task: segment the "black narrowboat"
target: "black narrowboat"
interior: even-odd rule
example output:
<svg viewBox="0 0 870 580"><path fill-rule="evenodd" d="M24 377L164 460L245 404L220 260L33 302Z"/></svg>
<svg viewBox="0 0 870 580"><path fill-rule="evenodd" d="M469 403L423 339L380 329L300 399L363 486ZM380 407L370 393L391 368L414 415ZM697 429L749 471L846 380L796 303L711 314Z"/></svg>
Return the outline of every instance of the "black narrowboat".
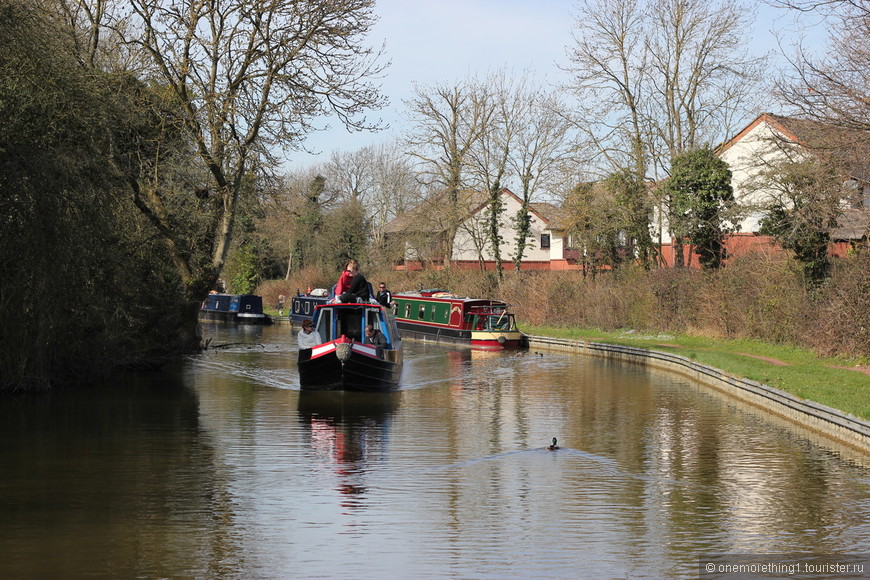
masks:
<svg viewBox="0 0 870 580"><path fill-rule="evenodd" d="M315 347L299 349L298 364L301 390L335 390L377 392L389 391L397 388L400 380L403 362L402 341L392 312L380 305L355 303L317 305L314 316L315 331L319 336L320 343ZM368 324L384 335L387 344L382 347L364 343L364 330Z"/></svg>
<svg viewBox="0 0 870 580"><path fill-rule="evenodd" d="M199 321L214 321L241 324L258 324L262 325L271 324L272 319L263 312L262 297L250 294L240 295L233 295L217 293L211 293L204 302L199 312Z"/></svg>

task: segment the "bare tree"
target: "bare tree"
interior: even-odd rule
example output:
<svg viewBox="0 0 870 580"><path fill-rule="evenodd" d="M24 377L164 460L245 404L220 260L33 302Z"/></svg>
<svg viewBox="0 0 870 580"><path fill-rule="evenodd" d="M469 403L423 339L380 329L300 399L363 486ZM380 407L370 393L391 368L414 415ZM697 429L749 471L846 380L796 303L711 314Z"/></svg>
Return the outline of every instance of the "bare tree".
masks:
<svg viewBox="0 0 870 580"><path fill-rule="evenodd" d="M716 2L687 2L683 0L653 0L647 8L651 25L647 38L651 79L649 118L652 131L653 157L661 171L667 171L671 159L686 152L712 145L731 135L761 101L760 81L766 61L765 57L752 57L745 48L746 35L754 16L754 10L739 0L720 0Z"/></svg>
<svg viewBox="0 0 870 580"><path fill-rule="evenodd" d="M350 199L361 202L367 211L367 220L371 227L370 235L372 244L375 249L382 249L384 244L384 226L401 212L419 202L417 182L407 157L399 148L397 142L376 146L370 146L353 152L334 152L325 169L328 187L343 199Z"/></svg>
<svg viewBox="0 0 870 580"><path fill-rule="evenodd" d="M186 298L193 308L216 282L227 257L242 188L252 171L265 168L277 148L298 148L317 117L333 114L353 130L373 128L361 115L365 110L379 107L384 102L370 81L380 73L379 54L361 43L374 23L373 0L298 1L268 0L179 1L129 0L122 11L112 3L113 12L93 22L95 26L107 26L125 42L147 58L147 68L133 73L161 88L175 115L172 119L190 142L203 170L204 184L190 191L213 200L199 209L207 214L206 257L191 252L174 220L172 199L179 191L167 191L162 176L172 169L163 165L160 148L146 164L150 171L129 175L136 204L161 235L183 282ZM102 0L68 0L82 7L102 5Z"/></svg>
<svg viewBox="0 0 870 580"><path fill-rule="evenodd" d="M591 156L599 158L602 165L613 167L630 167L639 175L646 175L649 155L646 144L649 131L641 103L647 98L648 84L647 47L644 41L643 3L626 0L585 0L579 4L573 36L574 44L567 49L571 65L567 70L574 76L572 85L568 87L577 97L578 107L574 118L577 128L583 135L582 143Z"/></svg>
<svg viewBox="0 0 870 580"><path fill-rule="evenodd" d="M686 2L682 0L580 0L578 7L574 44L568 50L574 81L572 88L579 102L574 122L583 137L579 145L587 155L597 158L603 173L625 170L633 172L638 182L660 178L668 173L671 158L684 152L710 145L729 134L753 108L753 100L760 97L760 74L765 60L751 57L743 48L752 17L751 8L737 0L717 0L713 2ZM650 199L632 201L633 206L647 206ZM638 194L646 196L648 188L636 188ZM633 227L642 234L649 227ZM658 210L667 213L667 207Z"/></svg>
<svg viewBox="0 0 870 580"><path fill-rule="evenodd" d="M555 94L544 90L540 85L527 77L517 86L512 112L513 136L509 154L509 164L518 181L522 206L513 219L516 229L516 250L513 257L515 268L519 272L529 237L531 221L529 208L535 195L541 190L554 185L551 180L563 168L569 151L567 147L571 125L565 114L565 105Z"/></svg>
<svg viewBox="0 0 870 580"><path fill-rule="evenodd" d="M480 138L469 151L471 181L473 189L486 192L486 205L480 218L475 220L474 228L466 227L471 238L475 243L481 270L485 267L485 253L488 248L493 259L499 280L503 277L501 247L504 240L501 235L504 206L502 199L502 190L508 174L508 161L515 129L515 101L510 81L503 70L475 83L473 88L481 112L479 122L481 130Z"/></svg>
<svg viewBox="0 0 870 580"><path fill-rule="evenodd" d="M420 202L421 196L419 185L408 158L396 142L370 148L371 156L372 191L369 201L372 242L375 252L372 256L390 260L391 255L383 253L387 250L385 227L389 222Z"/></svg>
<svg viewBox="0 0 870 580"><path fill-rule="evenodd" d="M777 84L778 94L785 102L793 107L801 117L818 120L835 126L862 131L870 130L870 42L870 3L854 0L771 0L771 4L802 12L811 12L821 15L829 25L830 34L826 54L817 56L805 47L798 45L796 54L791 60L793 70L785 74Z"/></svg>
<svg viewBox="0 0 870 580"><path fill-rule="evenodd" d="M445 214L445 224L443 245L445 266L449 266L452 256L454 239L465 210L461 205L461 193L469 184L469 153L481 138L485 128L484 119L487 113L485 103L480 100L480 94L471 82L461 82L452 86L444 84L431 87L415 86L415 97L406 103L409 110L411 126L407 142L410 154L419 161L419 174L425 185L446 194L445 207L439 208Z"/></svg>
<svg viewBox="0 0 870 580"><path fill-rule="evenodd" d="M586 135L585 144L603 160L607 166L632 170L641 178L654 177L668 168L670 157L700 146L708 145L725 136L752 110L752 98L759 95L759 78L764 59L750 57L743 48L752 17L752 9L736 0L719 0L715 2L686 2L682 0L579 0L573 46L567 48L574 80L571 88L578 98L577 127Z"/></svg>
<svg viewBox="0 0 870 580"><path fill-rule="evenodd" d="M371 189L370 176L366 156L363 150L350 152L334 151L325 167L327 180L330 188L335 190L337 196L345 199L358 200L362 199L366 192Z"/></svg>

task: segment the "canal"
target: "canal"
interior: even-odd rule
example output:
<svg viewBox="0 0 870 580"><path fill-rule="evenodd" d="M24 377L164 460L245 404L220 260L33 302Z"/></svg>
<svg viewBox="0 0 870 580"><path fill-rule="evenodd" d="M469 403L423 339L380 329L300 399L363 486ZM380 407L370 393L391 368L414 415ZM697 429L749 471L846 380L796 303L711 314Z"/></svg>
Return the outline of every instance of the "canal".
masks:
<svg viewBox="0 0 870 580"><path fill-rule="evenodd" d="M299 392L293 338L289 326L239 328L206 326L213 348L163 371L129 375L86 389L0 401L0 578L697 578L699 554L870 554L870 471L724 400L684 378L638 366L619 366L602 360L552 353L483 353L408 342L401 391L384 395L346 395ZM545 450L555 436L561 449Z"/></svg>

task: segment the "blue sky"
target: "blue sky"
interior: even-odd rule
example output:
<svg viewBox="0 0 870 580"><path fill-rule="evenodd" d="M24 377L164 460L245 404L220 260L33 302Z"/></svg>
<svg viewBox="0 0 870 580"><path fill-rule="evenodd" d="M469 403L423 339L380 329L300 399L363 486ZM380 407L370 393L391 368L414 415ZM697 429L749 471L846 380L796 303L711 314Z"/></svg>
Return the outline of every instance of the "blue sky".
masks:
<svg viewBox="0 0 870 580"><path fill-rule="evenodd" d="M471 76L483 76L502 67L521 73L528 70L541 80L555 84L565 79L558 67L567 65L566 48L572 41L571 35L575 2L571 0L378 0L375 10L380 20L371 33L369 43L376 46L385 43L386 56L392 63L382 81L382 91L391 101L387 108L371 114L371 118L381 117L392 127L379 133L349 133L336 121L320 121L332 125L330 130L313 134L307 139L307 146L322 152L316 157L300 152L289 152L286 167L296 168L327 161L332 150L353 151L369 145L392 140L402 129L404 101L412 97L414 82L426 86L441 83L452 83ZM774 31L780 31L787 39L795 36L788 31L793 27L790 15L760 3L750 46L757 55L777 48Z"/></svg>

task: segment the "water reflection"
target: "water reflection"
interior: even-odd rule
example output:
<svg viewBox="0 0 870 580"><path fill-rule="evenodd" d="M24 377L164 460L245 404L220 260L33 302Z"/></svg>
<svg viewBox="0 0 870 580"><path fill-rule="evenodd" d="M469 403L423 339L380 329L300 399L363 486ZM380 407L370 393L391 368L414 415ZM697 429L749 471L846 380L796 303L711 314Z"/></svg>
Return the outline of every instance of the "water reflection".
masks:
<svg viewBox="0 0 870 580"><path fill-rule="evenodd" d="M0 578L21 578L175 576L182 572L206 574L218 562L238 559L224 517L231 502L208 439L199 429L199 402L195 392L185 387L180 369L119 377L107 384L76 391L56 391L47 396L5 400L0 407L0 437L4 442L1 459L0 493ZM173 555L185 554L183 567Z"/></svg>
<svg viewBox="0 0 870 580"><path fill-rule="evenodd" d="M362 393L306 390L299 393L298 405L299 419L309 436L311 447L319 460L331 465L337 478L337 490L343 497L342 506L349 509L364 508L367 488L365 480L367 470L383 456L389 434L390 418L399 405L398 393Z"/></svg>
<svg viewBox="0 0 870 580"><path fill-rule="evenodd" d="M225 578L348 577L494 578L515 577L696 577L700 552L870 552L870 482L868 471L681 378L640 367L552 354L485 353L408 343L401 390L380 394L299 391L292 330L278 327L214 328L213 344L227 345L192 358L173 372L123 377L101 388L5 401L0 406L0 511L0 577L33 578L71 576ZM559 438L560 451L544 450L553 436Z"/></svg>

